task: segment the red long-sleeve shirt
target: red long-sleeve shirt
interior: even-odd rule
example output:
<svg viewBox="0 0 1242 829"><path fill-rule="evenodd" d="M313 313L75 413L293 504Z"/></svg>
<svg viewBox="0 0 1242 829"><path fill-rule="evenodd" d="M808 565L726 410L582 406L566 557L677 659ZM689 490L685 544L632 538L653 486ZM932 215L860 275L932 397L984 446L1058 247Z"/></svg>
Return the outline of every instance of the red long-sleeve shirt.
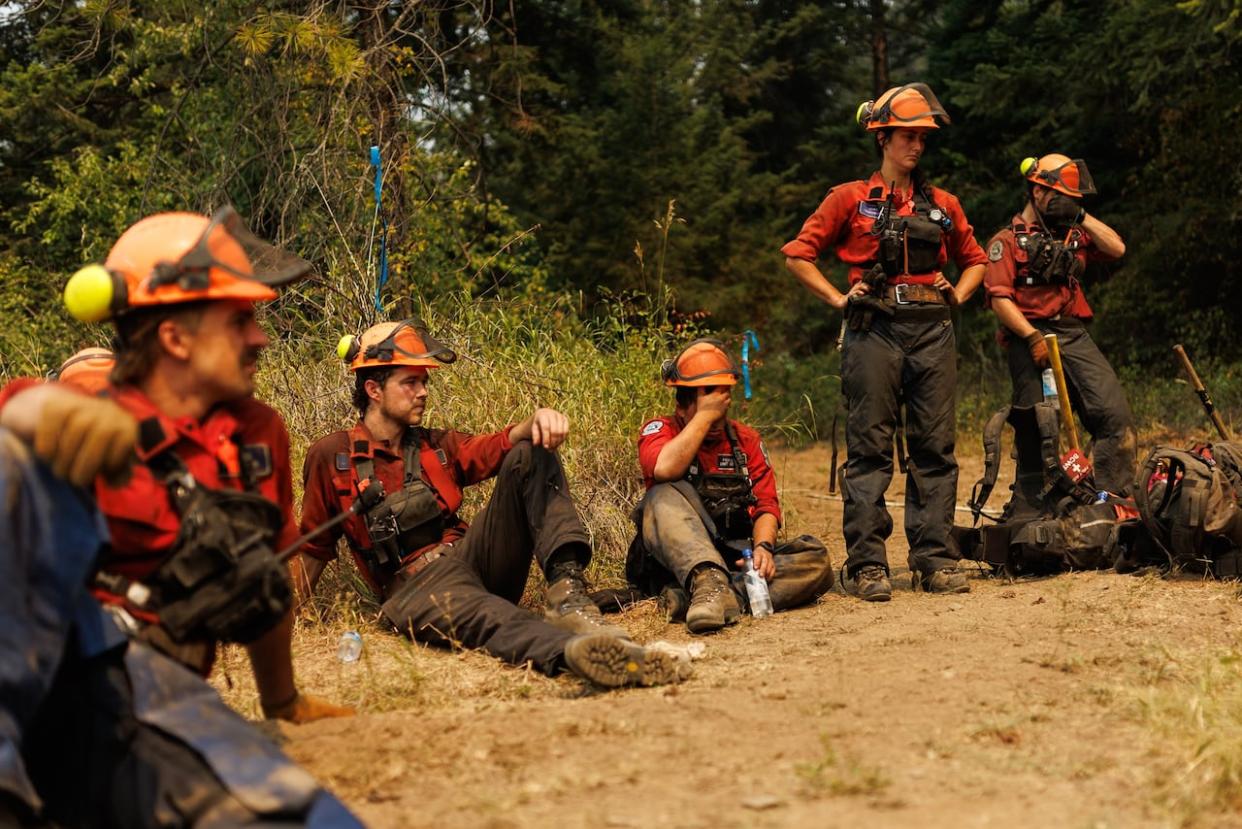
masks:
<svg viewBox="0 0 1242 829"><path fill-rule="evenodd" d="M156 419L167 441L147 450L145 458L170 446L199 484L214 489L243 489L239 452L250 454L258 473L257 492L279 506L284 518L277 545L283 547L298 537L294 518L288 434L280 414L252 397L215 406L201 420L188 417L176 419L166 417L140 389L129 386L110 390L107 396L140 421ZM151 470L141 463L135 465L126 484L111 487L100 477L95 484L96 503L107 520L112 547L101 562L101 569L139 581L154 572L168 555L180 531L181 519L165 484L157 480ZM14 396L43 382L32 378L17 378L0 390L0 409Z"/></svg>
<svg viewBox="0 0 1242 829"><path fill-rule="evenodd" d="M1013 216L1010 226L997 232L989 242L984 280L987 305L994 298L1011 299L1027 319L1046 319L1060 315L1089 320L1093 314L1079 283L1020 286L1015 284L1016 278L1028 265L1028 253L1017 244L1017 235L1043 231L1037 226L1028 226L1020 214ZM1084 263L1104 258L1095 246L1090 235L1080 228L1075 228L1071 242L1079 245L1073 254Z"/></svg>
<svg viewBox="0 0 1242 829"><path fill-rule="evenodd" d="M281 417L274 409L250 397L215 407L200 420L188 417L175 419L167 417L136 387L123 387L112 391L111 398L140 422L155 417L168 441L154 450L169 446L203 487L219 489L243 489L239 452L248 453L257 472L257 492L278 505L284 518L277 545L283 547L297 538L297 526L294 519L288 433ZM168 554L180 530L181 520L166 486L144 464L136 464L129 482L115 488L98 478L95 488L98 505L108 521L112 550L102 563L102 569L140 580L156 569Z"/></svg>
<svg viewBox="0 0 1242 829"><path fill-rule="evenodd" d="M400 447L374 442L365 424L360 421L349 430L335 432L317 441L308 451L303 470L305 488L301 516L302 533L306 533L350 508L358 495L358 477L354 463L356 459L372 458L376 476L388 494L398 492L402 487L405 469ZM419 456L423 480L434 492L441 508L444 529L439 543L450 543L460 538L469 527L456 513L463 501L463 488L495 476L512 446L509 437L509 427L497 432L478 436L456 431L435 429L425 430ZM382 585L374 583L364 557L372 547L363 515L353 515L336 527L306 544L302 549L305 554L324 561L335 560L338 540L343 536L347 539L359 571L377 594L382 594ZM403 551L404 561L412 560L435 544L417 550Z"/></svg>
<svg viewBox="0 0 1242 829"><path fill-rule="evenodd" d="M752 520L763 514L772 514L780 524L782 518L775 477L765 448L757 431L735 420L729 420L736 434L744 462L749 470L752 490L757 502L749 509ZM676 415L656 418L647 422L640 431L638 442L638 454L645 487L649 489L656 483L654 477L655 467L662 449L681 432L685 425ZM718 435L706 437L696 455L700 468L704 474L720 472L737 473L729 440L722 429Z"/></svg>
<svg viewBox="0 0 1242 829"><path fill-rule="evenodd" d="M833 187L816 210L805 222L797 237L782 247L781 251L788 257L814 261L827 249L834 248L838 258L850 266L849 279L851 285L861 279L865 271L878 258L879 238L870 233L890 188L877 170L867 181L858 180ZM961 269L985 263L987 259L978 243L957 197L939 188L930 187L930 200L952 220L952 227L943 237L938 261L940 267L951 260ZM915 215L913 192L898 191L893 203L898 216ZM890 281L896 283L931 284L935 279L935 273L898 276Z"/></svg>

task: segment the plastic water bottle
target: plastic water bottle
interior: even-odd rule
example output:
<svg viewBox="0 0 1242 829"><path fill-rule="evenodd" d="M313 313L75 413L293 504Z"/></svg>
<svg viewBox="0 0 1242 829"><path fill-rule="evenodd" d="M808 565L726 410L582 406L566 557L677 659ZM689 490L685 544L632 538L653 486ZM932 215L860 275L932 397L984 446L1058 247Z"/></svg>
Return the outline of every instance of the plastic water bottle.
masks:
<svg viewBox="0 0 1242 829"><path fill-rule="evenodd" d="M348 631L343 633L339 641L337 653L338 658L341 662L350 663L357 661L360 657L363 646L362 638L358 632L354 631Z"/></svg>
<svg viewBox="0 0 1242 829"><path fill-rule="evenodd" d="M752 549L746 548L743 553L745 571L744 579L752 616L756 618L763 618L774 613L766 580L755 570Z"/></svg>
<svg viewBox="0 0 1242 829"><path fill-rule="evenodd" d="M1059 398L1053 370L1051 368L1043 369L1042 376L1042 386L1043 396L1046 401L1050 401L1059 404Z"/></svg>

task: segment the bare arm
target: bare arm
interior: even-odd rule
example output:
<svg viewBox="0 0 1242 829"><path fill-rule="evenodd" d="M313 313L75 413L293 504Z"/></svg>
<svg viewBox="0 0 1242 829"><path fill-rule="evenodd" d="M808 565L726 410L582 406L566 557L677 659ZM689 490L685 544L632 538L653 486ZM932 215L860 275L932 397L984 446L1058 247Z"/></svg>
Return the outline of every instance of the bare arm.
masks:
<svg viewBox="0 0 1242 829"><path fill-rule="evenodd" d="M702 444L707 433L720 418L712 413L700 408L682 431L661 448L653 472L653 477L656 482L665 482L678 480L684 477Z"/></svg>
<svg viewBox="0 0 1242 829"><path fill-rule="evenodd" d="M863 282L857 282L845 293L840 292L822 273L814 263L805 259L787 257L785 261L786 268L816 296L830 306L838 310L843 310L846 306L849 296L866 294L870 288Z"/></svg>
<svg viewBox="0 0 1242 829"><path fill-rule="evenodd" d="M1000 322L1015 335L1024 339L1029 337L1036 329L1025 317L1014 302L1007 298L993 296L991 302L992 308Z"/></svg>
<svg viewBox="0 0 1242 829"><path fill-rule="evenodd" d="M1125 252L1125 245L1119 234L1109 226L1093 216L1085 213L1081 224L1085 231L1091 236L1092 242L1098 251L1104 256L1111 259L1121 258Z"/></svg>
<svg viewBox="0 0 1242 829"><path fill-rule="evenodd" d="M969 266L961 275L956 285L953 289L957 304L964 304L974 293L982 282L986 267L982 264Z"/></svg>

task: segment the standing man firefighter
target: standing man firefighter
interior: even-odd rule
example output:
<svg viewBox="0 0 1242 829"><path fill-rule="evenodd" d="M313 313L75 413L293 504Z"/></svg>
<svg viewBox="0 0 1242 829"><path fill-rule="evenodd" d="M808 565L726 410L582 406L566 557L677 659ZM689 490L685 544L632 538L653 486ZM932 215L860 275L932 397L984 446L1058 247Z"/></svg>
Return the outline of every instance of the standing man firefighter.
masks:
<svg viewBox="0 0 1242 829"><path fill-rule="evenodd" d="M1020 171L1027 182L1026 206L988 243L985 282L988 303L1002 325L997 340L1006 348L1013 387L1012 405L1027 407L1043 400L1041 372L1050 365L1044 334L1056 334L1072 406L1093 438L1094 481L1099 489L1126 495L1132 483L1136 458L1136 435L1129 406L1115 372L1085 329L1093 314L1079 283L1087 261L1118 259L1126 247L1118 233L1080 207L1081 198L1097 191L1084 161L1057 154L1023 160ZM1043 481L1041 470L1017 468L1015 493L1025 506L1037 508Z"/></svg>
<svg viewBox="0 0 1242 829"><path fill-rule="evenodd" d="M624 630L607 625L587 593L583 572L593 554L555 450L568 435L568 422L563 414L543 407L521 422L491 434L479 435L421 426L433 368L453 362L457 354L431 336L419 320L372 325L360 338L342 338L340 353L355 374L353 401L361 418L352 428L327 435L310 448L304 466L303 531L310 533L343 514L348 518L304 547L300 587L306 595L313 591L326 563L336 557L337 540L344 534L362 576L383 602L383 615L396 629L418 641L482 649L513 665L528 663L549 675L567 670L601 685L656 684L681 680L683 668L672 658L630 642ZM548 580L547 606L542 618L518 606L534 557ZM496 477L494 494L471 526L458 517L463 487Z"/></svg>
<svg viewBox="0 0 1242 829"><path fill-rule="evenodd" d="M824 545L809 535L778 544L781 515L774 472L757 431L728 417L732 390L740 373L719 340L695 340L662 366L662 380L675 390L675 414L650 420L642 428L637 445L646 494L635 512L639 531L627 558L627 579L645 593L664 597L673 622L683 617L691 633L706 633L736 622L741 613L741 572L731 581L730 572L743 568L742 550L752 548L754 569L769 582L773 608L778 611L813 601L833 586L833 569Z"/></svg>
<svg viewBox="0 0 1242 829"><path fill-rule="evenodd" d="M788 269L819 299L846 314L842 359L842 388L848 409L846 431L848 453L843 484L843 527L848 553L844 581L846 589L867 601L886 601L892 596L885 543L894 526L884 500L893 472L893 441L900 406L905 407L908 466L904 513L913 582L934 593L967 592L970 586L956 565L961 556L950 536L956 496L955 423L956 352L950 309L970 297L981 281L986 260L956 196L926 183L918 167L929 133L950 120L930 89L921 83L888 89L878 100L860 105L858 119L875 138L882 165L870 178L834 186L794 239L782 247ZM849 268L849 290L843 294L819 270L814 261L830 247ZM941 270L950 259L962 272L956 287Z"/></svg>
<svg viewBox="0 0 1242 829"><path fill-rule="evenodd" d="M9 663L0 678L0 806L63 826L178 826L261 825L358 826L341 807L232 711L202 679L212 664L217 640L247 644L265 714L296 722L352 713L296 691L290 659L291 594L287 573L272 551L294 536L287 437L277 413L252 399L255 360L268 341L254 321L254 302L276 297L273 287L305 273L306 264L272 270L278 254L249 235L230 208L211 218L185 213L159 214L140 221L120 236L104 264L85 267L66 286L66 303L75 315L90 322L110 317L116 325L116 353L107 398L83 394L98 387L107 352L82 352L61 367L59 384L16 381L0 393L0 480L7 509L0 530L0 580L19 599L2 602ZM93 486L96 506L66 485ZM23 440L46 465L34 462L18 443Z"/></svg>

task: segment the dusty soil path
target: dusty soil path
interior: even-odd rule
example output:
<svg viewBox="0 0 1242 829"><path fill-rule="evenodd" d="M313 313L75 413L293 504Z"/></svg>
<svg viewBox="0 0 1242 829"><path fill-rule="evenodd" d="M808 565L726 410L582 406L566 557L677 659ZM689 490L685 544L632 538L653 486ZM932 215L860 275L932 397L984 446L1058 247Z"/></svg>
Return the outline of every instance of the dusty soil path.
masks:
<svg viewBox="0 0 1242 829"><path fill-rule="evenodd" d="M872 606L833 592L813 607L742 624L710 638L691 682L675 687L594 694L572 678L549 680L472 653L455 655L409 646L376 630L364 629L368 650L363 662L342 666L331 654L337 630L302 630L295 645L304 686L362 705L359 717L275 730L286 749L376 827L903 826L1087 826L1242 825L1236 814L1181 804L1172 783L1195 750L1176 739L1177 723L1156 715L1153 694L1174 694L1170 708L1178 711L1200 663L1237 646L1242 607L1233 586L1089 572L1013 584L979 575L969 595L942 598L912 593L907 574L890 604ZM776 457L793 531L821 534L841 562L840 503L825 496L829 452L818 447ZM640 639L690 640L683 627L666 626L650 602L623 617ZM900 509L893 510L898 529L888 551L895 573L906 571ZM979 461L964 461L961 502L978 474ZM225 660L234 679L245 674L235 655ZM902 500L897 480L889 497ZM247 699L239 686L229 699Z"/></svg>

